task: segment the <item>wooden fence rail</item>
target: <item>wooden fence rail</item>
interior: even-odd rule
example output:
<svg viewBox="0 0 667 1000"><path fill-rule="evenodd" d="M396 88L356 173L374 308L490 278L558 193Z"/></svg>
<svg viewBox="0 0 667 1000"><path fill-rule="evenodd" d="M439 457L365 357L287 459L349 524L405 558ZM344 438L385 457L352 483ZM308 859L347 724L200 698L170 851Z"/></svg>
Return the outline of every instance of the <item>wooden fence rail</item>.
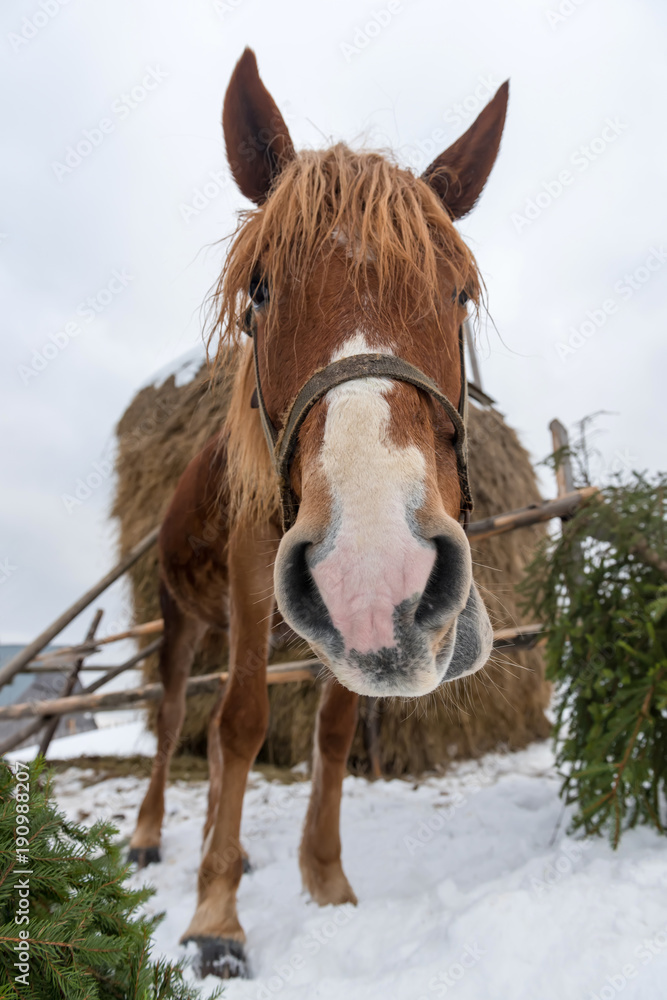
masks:
<svg viewBox="0 0 667 1000"><path fill-rule="evenodd" d="M44 730L42 734L38 753L45 757L60 720L59 716L52 715L44 718ZM79 673L86 656L82 654L74 662L67 677L60 697L65 699L72 695L78 681ZM103 615L103 609L98 609L86 635L86 641L92 641L98 628Z"/></svg>
<svg viewBox="0 0 667 1000"><path fill-rule="evenodd" d="M73 712L101 712L145 705L162 697L164 687L158 682L140 686L134 689L117 691L100 694L82 694L36 702L20 703L0 708L0 719L18 719L31 717L69 714ZM267 671L267 683L271 684L313 679L322 668L322 664L316 660L292 662L269 667ZM216 693L221 683L228 679L228 671L190 677L186 691L187 696Z"/></svg>
<svg viewBox="0 0 667 1000"><path fill-rule="evenodd" d="M156 528L147 535L110 571L62 614L32 642L25 647L0 669L0 688L5 685L45 648L62 630L138 560L156 542L160 528Z"/></svg>
<svg viewBox="0 0 667 1000"><path fill-rule="evenodd" d="M97 670L106 670L103 676L99 678L84 689L81 695L89 695L120 674L136 666L159 648L162 640L160 638L135 654L121 665L112 667L98 666ZM39 732L46 722L46 718L42 716L37 716L36 720L17 731L0 743L0 755L5 754L19 746L32 736ZM69 699L62 695L59 700L63 701L67 700L71 710L70 694ZM56 717L70 712L63 713L53 713Z"/></svg>
<svg viewBox="0 0 667 1000"><path fill-rule="evenodd" d="M131 627L125 631L67 647L37 656L23 669L31 673L30 667L36 667L40 670L49 669L60 669L83 654L89 655L98 651L102 646L122 640L137 638L161 632L163 628L163 619L159 619ZM89 665L88 669L104 669L99 666Z"/></svg>
<svg viewBox="0 0 667 1000"><path fill-rule="evenodd" d="M77 712L101 712L142 706L161 698L163 691L162 683L146 684L134 689L109 692L98 695L92 693L96 686L106 682L106 676L79 694L36 702L26 702L0 707L0 720L11 720L41 716L55 716ZM323 668L321 660L298 660L267 667L267 684L288 683L305 680L313 680ZM538 623L514 628L506 628L494 633L494 647L499 648L510 646L528 649L542 639L543 629ZM186 696L215 693L228 678L228 671L190 677L186 691ZM153 650L146 649L136 658L143 658Z"/></svg>
<svg viewBox="0 0 667 1000"><path fill-rule="evenodd" d="M479 540L514 530L518 528L545 522L554 518L568 518L586 501L598 493L598 487L591 486L576 490L554 499L497 515L469 524L467 532L469 538Z"/></svg>

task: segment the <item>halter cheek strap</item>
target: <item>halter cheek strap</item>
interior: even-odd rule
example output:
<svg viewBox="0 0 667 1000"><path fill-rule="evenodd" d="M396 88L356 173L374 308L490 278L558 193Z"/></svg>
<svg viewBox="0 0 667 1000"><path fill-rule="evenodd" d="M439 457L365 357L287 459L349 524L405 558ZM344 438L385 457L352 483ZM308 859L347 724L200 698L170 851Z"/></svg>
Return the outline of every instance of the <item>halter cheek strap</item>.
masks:
<svg viewBox="0 0 667 1000"><path fill-rule="evenodd" d="M460 327L459 340L461 390L458 408L454 406L433 380L414 366L399 357L378 353L355 355L338 360L316 371L302 387L288 410L281 431L277 430L269 417L262 392L258 358L257 338L253 335L253 348L256 382L257 403L263 428L277 475L282 522L285 533L295 523L300 502L291 485L290 470L301 426L313 406L332 389L348 381L373 377L383 377L407 383L428 394L439 403L454 426L454 444L461 495L461 514L464 525L468 524L469 514L473 507L468 476L467 435L466 431L468 399L463 331Z"/></svg>

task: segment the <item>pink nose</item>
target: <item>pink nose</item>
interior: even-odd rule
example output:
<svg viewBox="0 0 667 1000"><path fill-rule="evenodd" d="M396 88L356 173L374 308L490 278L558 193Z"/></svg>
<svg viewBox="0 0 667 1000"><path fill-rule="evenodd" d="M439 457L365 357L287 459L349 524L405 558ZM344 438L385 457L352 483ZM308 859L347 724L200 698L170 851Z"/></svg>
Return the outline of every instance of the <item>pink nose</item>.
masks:
<svg viewBox="0 0 667 1000"><path fill-rule="evenodd" d="M372 548L354 530L342 531L337 535L333 548L319 561L315 550L309 560L311 573L334 627L344 641L346 654L353 650L362 654L396 646L396 615L403 611L414 614L434 566L436 553L434 543L417 539L404 521L402 530L389 530L377 537Z"/></svg>

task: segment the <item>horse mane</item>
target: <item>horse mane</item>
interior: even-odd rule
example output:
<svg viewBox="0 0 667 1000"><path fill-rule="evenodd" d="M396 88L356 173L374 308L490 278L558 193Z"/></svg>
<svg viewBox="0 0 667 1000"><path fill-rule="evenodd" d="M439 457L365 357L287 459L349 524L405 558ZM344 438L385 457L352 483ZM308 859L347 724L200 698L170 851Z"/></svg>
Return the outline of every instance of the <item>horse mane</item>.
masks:
<svg viewBox="0 0 667 1000"><path fill-rule="evenodd" d="M258 409L251 407L251 397L256 385L252 346L249 340L243 344L239 344L231 354L235 357L236 368L227 412L220 440L226 446L227 458L227 481L220 484L219 499L224 498L228 508L228 518L233 523L263 523L279 514L278 487L276 475L262 427Z"/></svg>
<svg viewBox="0 0 667 1000"><path fill-rule="evenodd" d="M441 349L446 346L440 283L444 266L455 287L478 305L481 283L474 257L455 228L442 201L426 182L378 152L355 152L342 143L320 151L302 151L282 168L264 205L242 212L223 268L210 300L209 356L215 368L229 363L230 347L237 347L237 371L223 434L228 447L230 518L257 521L277 510L276 481L257 411L250 409L250 397L255 386L251 350L241 347L243 320L249 304L249 288L252 276L260 275L270 286L265 323L270 330L279 298L288 291L291 309L299 309L314 262L325 261L339 250L342 237L353 250L345 255L346 285L378 323L391 328L428 315Z"/></svg>

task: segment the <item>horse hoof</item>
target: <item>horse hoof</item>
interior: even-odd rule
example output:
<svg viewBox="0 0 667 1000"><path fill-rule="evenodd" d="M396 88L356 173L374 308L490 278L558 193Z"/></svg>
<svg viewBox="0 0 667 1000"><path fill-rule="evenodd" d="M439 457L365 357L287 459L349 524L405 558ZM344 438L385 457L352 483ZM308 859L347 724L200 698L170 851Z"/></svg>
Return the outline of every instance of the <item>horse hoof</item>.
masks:
<svg viewBox="0 0 667 1000"><path fill-rule="evenodd" d="M242 978L248 978L249 972L243 944L235 939L210 937L191 937L181 943L192 941L198 946L198 952L193 964L195 974L202 979L209 975L214 975L221 979Z"/></svg>
<svg viewBox="0 0 667 1000"><path fill-rule="evenodd" d="M130 847L128 854L128 862L136 864L138 868L143 868L150 864L161 862L160 848L156 846L152 847Z"/></svg>
<svg viewBox="0 0 667 1000"><path fill-rule="evenodd" d="M243 875L251 874L254 870L252 865L248 857L244 855L242 860L243 866Z"/></svg>

